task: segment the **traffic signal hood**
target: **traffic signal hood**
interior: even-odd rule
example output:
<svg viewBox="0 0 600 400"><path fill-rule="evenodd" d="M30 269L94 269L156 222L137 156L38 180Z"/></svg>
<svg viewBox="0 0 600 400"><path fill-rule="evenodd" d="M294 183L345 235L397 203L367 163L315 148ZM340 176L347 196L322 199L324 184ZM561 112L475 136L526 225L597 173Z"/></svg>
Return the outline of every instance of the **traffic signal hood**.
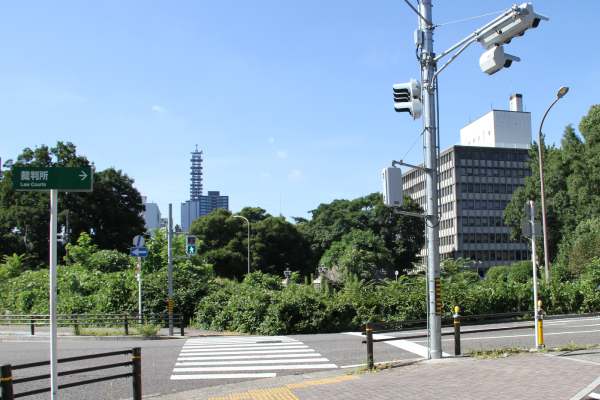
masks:
<svg viewBox="0 0 600 400"><path fill-rule="evenodd" d="M409 83L393 84L393 90L395 105L395 112L409 112L413 119L419 119L422 113L421 94L421 85L416 79L411 79Z"/></svg>

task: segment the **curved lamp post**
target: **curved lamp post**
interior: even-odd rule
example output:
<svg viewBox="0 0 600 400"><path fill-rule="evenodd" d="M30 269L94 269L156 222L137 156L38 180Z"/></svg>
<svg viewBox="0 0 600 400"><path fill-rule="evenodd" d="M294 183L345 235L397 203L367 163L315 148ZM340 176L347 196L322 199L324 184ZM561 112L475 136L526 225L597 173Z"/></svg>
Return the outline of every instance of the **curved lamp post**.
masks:
<svg viewBox="0 0 600 400"><path fill-rule="evenodd" d="M248 274L250 274L250 224L247 218L242 216L234 215L233 218L242 218L247 222L248 228Z"/></svg>
<svg viewBox="0 0 600 400"><path fill-rule="evenodd" d="M542 149L541 145L542 137L541 139L542 126L548 113L555 103L567 93L569 89L568 87L561 87L558 92L556 98L546 111L541 121L538 133L539 162L541 189L542 209L543 225L544 247L545 270L546 284L549 284L549 277L550 273L549 269L548 246L547 225L545 201L545 195L543 171ZM533 260L534 265L537 260Z"/></svg>

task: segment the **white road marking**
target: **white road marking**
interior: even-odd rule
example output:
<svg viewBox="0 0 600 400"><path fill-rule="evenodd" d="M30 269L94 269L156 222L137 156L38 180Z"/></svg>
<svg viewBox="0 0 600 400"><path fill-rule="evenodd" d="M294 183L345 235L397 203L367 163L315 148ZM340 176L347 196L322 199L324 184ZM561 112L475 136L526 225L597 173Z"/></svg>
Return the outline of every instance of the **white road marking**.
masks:
<svg viewBox="0 0 600 400"><path fill-rule="evenodd" d="M199 366L222 365L262 364L302 363L317 362L326 362L330 361L326 358L322 357L323 358L297 359L288 359L266 360L246 360L224 361L197 362L193 361L188 361L178 362L174 365L179 366Z"/></svg>
<svg viewBox="0 0 600 400"><path fill-rule="evenodd" d="M276 377L277 373L235 373L231 374L208 374L172 375L170 379L173 380L182 380L205 379L237 379L244 378L242 379L257 378L265 378Z"/></svg>
<svg viewBox="0 0 600 400"><path fill-rule="evenodd" d="M428 351L428 347L420 345L415 342L406 340L398 339L399 340L387 341L385 343L390 345L418 355L425 358L429 358ZM380 334L374 334L373 337L375 339L382 339L393 338L393 336L384 335ZM344 332L344 334L348 334L358 336L363 336L361 332ZM442 353L442 356L449 357L450 355L446 353Z"/></svg>
<svg viewBox="0 0 600 400"><path fill-rule="evenodd" d="M285 365L243 366L212 367L204 367L174 368L173 372L216 372L239 371L255 371L259 370L263 371L268 370L284 370L307 369L332 369L339 368L334 364L309 364L305 365Z"/></svg>
<svg viewBox="0 0 600 400"><path fill-rule="evenodd" d="M594 393L596 392L592 392L588 394L588 396L594 399L600 399L600 394Z"/></svg>
<svg viewBox="0 0 600 400"><path fill-rule="evenodd" d="M171 376L171 380L198 379L241 379L275 377L278 373L265 371L334 369L339 367L302 342L284 337L242 337L225 340L211 339L190 339L183 345Z"/></svg>
<svg viewBox="0 0 600 400"><path fill-rule="evenodd" d="M204 355L224 355L247 354L263 354L284 353L298 353L313 352L316 350L310 349L306 349L292 350L294 349L286 350L280 350L278 349L274 350L268 349L270 350L262 350L242 351L208 352L182 352L182 354L199 356Z"/></svg>
<svg viewBox="0 0 600 400"><path fill-rule="evenodd" d="M221 352L225 350L235 351L254 350L258 349L255 347L243 347L239 348L223 347L215 349L209 348L210 349L202 348L198 348L196 347L192 348L188 348L184 347L181 352L196 352L200 351L205 352L212 352L216 353ZM283 349L306 349L310 347L303 345L297 345L295 346L282 346L275 348L269 347L271 348L264 348L268 351L279 351Z"/></svg>
<svg viewBox="0 0 600 400"><path fill-rule="evenodd" d="M220 360L243 359L266 359L273 358L290 357L290 354L270 354L266 355L256 355L234 356L206 357L179 357L177 361L184 360L192 360L196 361L207 360ZM292 355L296 358L305 357L322 357L322 355L318 353L314 352L314 353L300 354L296 354Z"/></svg>
<svg viewBox="0 0 600 400"><path fill-rule="evenodd" d="M269 347L276 347L278 348L284 346L300 346L304 344L300 342L292 343L289 342L287 343L260 344L244 344L240 345L238 344L234 345L228 344L212 345L201 345L197 344L191 345L184 345L183 347L184 349L197 348L203 348L207 349L216 348L239 348L246 347L250 348L255 347L262 347L260 348Z"/></svg>

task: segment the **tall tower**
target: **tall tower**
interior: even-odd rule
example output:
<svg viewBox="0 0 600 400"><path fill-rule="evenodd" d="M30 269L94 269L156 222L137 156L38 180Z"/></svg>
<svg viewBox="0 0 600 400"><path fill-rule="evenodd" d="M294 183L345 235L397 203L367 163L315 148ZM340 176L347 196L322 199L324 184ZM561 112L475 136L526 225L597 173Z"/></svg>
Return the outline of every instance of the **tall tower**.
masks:
<svg viewBox="0 0 600 400"><path fill-rule="evenodd" d="M200 201L202 194L203 187L202 184L202 168L201 164L203 160L202 159L202 151L198 151L198 146L197 144L195 152L192 152L192 157L190 161L192 162L190 176L191 174L190 197L190 201Z"/></svg>

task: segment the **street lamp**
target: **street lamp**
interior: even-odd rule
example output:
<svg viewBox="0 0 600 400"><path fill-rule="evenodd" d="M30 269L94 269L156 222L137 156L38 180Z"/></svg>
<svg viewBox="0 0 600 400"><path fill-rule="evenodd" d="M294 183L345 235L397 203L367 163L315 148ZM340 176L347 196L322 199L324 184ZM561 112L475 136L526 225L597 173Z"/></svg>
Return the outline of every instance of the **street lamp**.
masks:
<svg viewBox="0 0 600 400"><path fill-rule="evenodd" d="M549 284L549 277L550 273L549 269L548 246L547 225L545 201L545 195L543 171L542 149L541 138L542 126L546 117L546 116L555 103L567 93L569 89L568 87L561 87L557 93L557 97L547 109L541 121L538 133L539 162L541 189L542 209L543 225L544 247L545 270L546 284ZM534 265L537 260L533 260Z"/></svg>
<svg viewBox="0 0 600 400"><path fill-rule="evenodd" d="M396 269L395 273L396 279L396 283L398 280L398 275L399 273Z"/></svg>
<svg viewBox="0 0 600 400"><path fill-rule="evenodd" d="M233 218L242 218L247 222L248 228L248 274L250 274L250 224L247 218L242 216L234 215Z"/></svg>

